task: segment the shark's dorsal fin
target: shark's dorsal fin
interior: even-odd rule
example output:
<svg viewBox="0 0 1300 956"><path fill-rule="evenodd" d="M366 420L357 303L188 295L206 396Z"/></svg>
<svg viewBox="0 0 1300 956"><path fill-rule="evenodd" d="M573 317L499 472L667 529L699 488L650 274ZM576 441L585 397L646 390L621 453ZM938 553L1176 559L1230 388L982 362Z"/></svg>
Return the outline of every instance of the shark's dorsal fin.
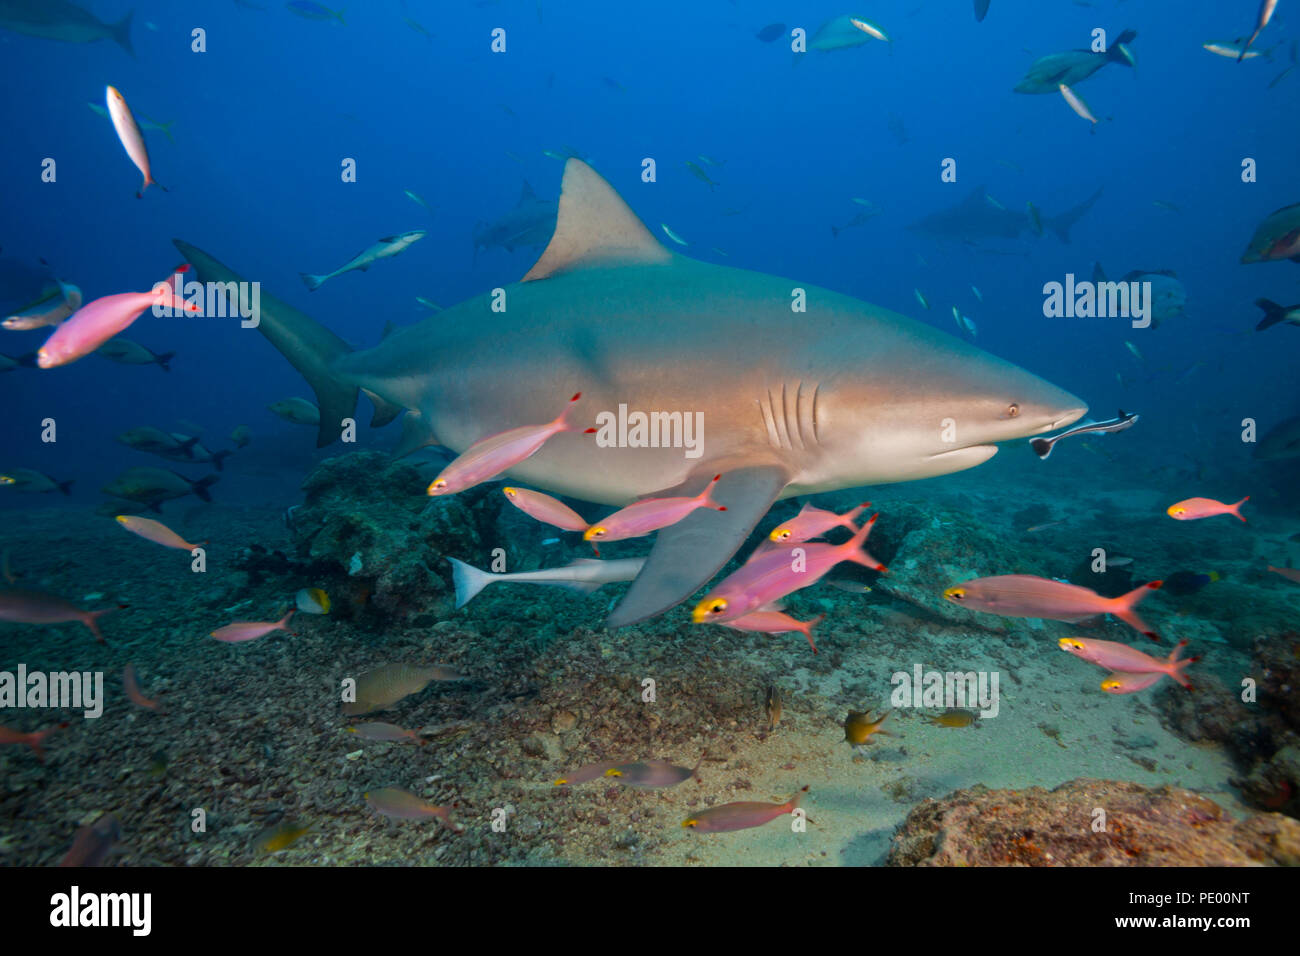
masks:
<svg viewBox="0 0 1300 956"><path fill-rule="evenodd" d="M523 205L525 202L536 199L535 193L529 182L524 179L520 197L517 205Z"/></svg>
<svg viewBox="0 0 1300 956"><path fill-rule="evenodd" d="M527 282L585 266L612 261L630 263L657 263L670 261L671 255L653 236L612 187L586 163L571 157L566 163L554 234L539 260L522 279Z"/></svg>

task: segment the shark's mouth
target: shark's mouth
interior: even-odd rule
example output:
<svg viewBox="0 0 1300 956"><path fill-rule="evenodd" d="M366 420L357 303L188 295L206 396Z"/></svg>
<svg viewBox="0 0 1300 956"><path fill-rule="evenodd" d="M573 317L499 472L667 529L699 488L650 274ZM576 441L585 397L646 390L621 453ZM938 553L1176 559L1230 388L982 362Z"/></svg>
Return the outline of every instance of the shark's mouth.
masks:
<svg viewBox="0 0 1300 956"><path fill-rule="evenodd" d="M977 444L952 449L936 453L928 456L928 460L933 461L943 459L957 458L970 459L969 467L987 460L997 453L999 446L992 444Z"/></svg>

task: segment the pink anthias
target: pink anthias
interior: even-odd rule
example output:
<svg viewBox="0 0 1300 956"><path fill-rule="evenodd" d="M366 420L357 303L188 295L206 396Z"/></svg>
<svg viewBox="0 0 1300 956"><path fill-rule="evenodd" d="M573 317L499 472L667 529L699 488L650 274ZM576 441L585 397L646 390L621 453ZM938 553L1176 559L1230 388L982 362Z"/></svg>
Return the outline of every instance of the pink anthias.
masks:
<svg viewBox="0 0 1300 956"><path fill-rule="evenodd" d="M505 487L502 492L510 502L526 514L544 523L552 525L566 531L584 531L588 526L588 522L573 510L554 497L529 489L513 487Z"/></svg>
<svg viewBox="0 0 1300 956"><path fill-rule="evenodd" d="M1200 658L1196 656L1180 660L1180 655L1188 642L1184 640L1177 644L1167 659L1158 659L1130 646L1111 641L1075 638L1063 638L1058 642L1061 649L1081 659L1115 672L1110 678L1135 677L1139 675L1154 675L1154 680L1128 690L1111 692L1125 693L1146 688L1163 676L1169 676L1187 689L1191 689L1192 685L1185 675L1185 669Z"/></svg>
<svg viewBox="0 0 1300 956"><path fill-rule="evenodd" d="M854 522L866 508L870 506L870 502L864 502L842 515L806 504L796 516L776 527L768 536L768 540L779 543L799 543L819 537L836 527L855 528Z"/></svg>
<svg viewBox="0 0 1300 956"><path fill-rule="evenodd" d="M873 515L850 540L839 545L811 543L769 549L756 553L740 568L725 579L695 606L693 614L694 623L726 623L765 608L794 591L811 586L842 561L851 561L884 573L887 569L861 548L879 515Z"/></svg>
<svg viewBox="0 0 1300 956"><path fill-rule="evenodd" d="M0 745L11 744L25 744L32 749L38 760L44 763L44 754L43 743L45 738L55 731L69 726L67 721L43 730L26 733L0 726Z"/></svg>
<svg viewBox="0 0 1300 956"><path fill-rule="evenodd" d="M123 293L101 297L85 305L59 326L37 352L38 364L41 369L50 369L71 363L94 351L130 326L144 311L157 305L196 314L201 310L197 303L189 303L174 294L174 287L168 283L160 283L147 293Z"/></svg>
<svg viewBox="0 0 1300 956"><path fill-rule="evenodd" d="M498 433L475 442L463 453L450 463L428 487L427 494L433 496L458 493L501 474L535 454L553 435L574 429L567 419L581 396L581 391L572 397L563 412L554 420L545 424L523 426Z"/></svg>
<svg viewBox="0 0 1300 956"><path fill-rule="evenodd" d="M133 665L128 663L124 668L123 675L124 690L129 700L140 707L162 713L166 712L157 701L146 698L139 687Z"/></svg>
<svg viewBox="0 0 1300 956"><path fill-rule="evenodd" d="M245 642L257 639L278 630L289 632L288 623L296 611L291 609L279 622L234 622L210 633L210 636L219 641L230 643Z"/></svg>
<svg viewBox="0 0 1300 956"><path fill-rule="evenodd" d="M120 515L114 520L127 530L145 539L168 548L190 551L208 542L197 544L189 543L165 525L155 520L138 516Z"/></svg>
<svg viewBox="0 0 1300 956"><path fill-rule="evenodd" d="M1112 614L1158 644L1160 638L1136 613L1136 605L1153 590L1161 587L1162 581L1149 582L1121 596L1108 598L1081 586L1030 575L1002 575L972 580L945 590L944 597L955 604L975 610L1006 616L1052 619L1073 623L1106 614Z"/></svg>
<svg viewBox="0 0 1300 956"><path fill-rule="evenodd" d="M457 833L463 829L451 819L449 807L432 805L409 792L398 788L385 788L364 794L364 798L372 809L383 815L400 819L418 820L434 817Z"/></svg>
<svg viewBox="0 0 1300 956"><path fill-rule="evenodd" d="M727 508L710 497L722 475L716 475L699 495L645 499L625 507L586 529L583 536L585 540L593 542L607 542L639 537L679 522L698 509L705 508L725 512Z"/></svg>
<svg viewBox="0 0 1300 956"><path fill-rule="evenodd" d="M1246 520L1240 513L1240 506L1248 501L1250 496L1247 496L1230 505L1213 499L1198 497L1186 499L1170 506L1167 510L1168 515L1177 520L1195 520L1220 515L1233 515L1245 524Z"/></svg>
<svg viewBox="0 0 1300 956"><path fill-rule="evenodd" d="M778 804L745 801L725 804L699 811L682 823L683 827L702 832L729 832L761 826L780 816L792 814L799 806L810 788L805 786L786 803Z"/></svg>
<svg viewBox="0 0 1300 956"><path fill-rule="evenodd" d="M813 630L827 615L822 614L808 621L801 622L780 610L758 610L733 620L720 622L725 626L744 631L773 634L800 633L806 637L813 653L818 653L813 638Z"/></svg>
<svg viewBox="0 0 1300 956"><path fill-rule="evenodd" d="M107 608L95 611L84 610L57 596L19 589L0 590L0 621L31 624L53 624L78 621L88 628L99 643L106 643L98 625L98 618L117 608Z"/></svg>
<svg viewBox="0 0 1300 956"><path fill-rule="evenodd" d="M1290 568L1291 567L1281 568L1270 565L1266 568L1271 572L1278 574L1296 583L1300 583L1300 569Z"/></svg>

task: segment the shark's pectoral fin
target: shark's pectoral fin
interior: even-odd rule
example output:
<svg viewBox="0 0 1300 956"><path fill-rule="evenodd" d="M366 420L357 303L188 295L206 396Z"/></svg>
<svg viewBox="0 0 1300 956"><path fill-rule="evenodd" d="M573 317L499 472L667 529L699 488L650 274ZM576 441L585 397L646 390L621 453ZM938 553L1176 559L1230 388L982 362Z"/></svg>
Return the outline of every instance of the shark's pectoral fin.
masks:
<svg viewBox="0 0 1300 956"><path fill-rule="evenodd" d="M402 420L402 437L393 452L394 458L401 458L427 446L440 444L429 422L419 411L409 410Z"/></svg>
<svg viewBox="0 0 1300 956"><path fill-rule="evenodd" d="M714 576L737 551L789 481L789 473L777 466L752 466L725 473L711 496L728 509L723 512L700 508L681 522L659 531L650 557L622 600L606 620L607 627L618 627L634 623L659 614L684 601ZM702 474L693 492L698 493L710 479Z"/></svg>
<svg viewBox="0 0 1300 956"><path fill-rule="evenodd" d="M374 413L369 427L376 428L386 426L396 419L403 411L403 406L389 402L368 389L361 389L374 405Z"/></svg>

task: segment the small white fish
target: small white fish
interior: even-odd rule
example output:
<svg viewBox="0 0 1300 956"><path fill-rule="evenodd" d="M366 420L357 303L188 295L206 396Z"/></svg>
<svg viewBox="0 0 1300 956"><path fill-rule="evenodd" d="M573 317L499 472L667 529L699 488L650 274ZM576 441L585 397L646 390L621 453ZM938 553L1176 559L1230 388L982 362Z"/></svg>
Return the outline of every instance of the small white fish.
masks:
<svg viewBox="0 0 1300 956"><path fill-rule="evenodd" d="M974 321L968 317L960 313L956 306L952 306L952 313L957 324L960 329L968 334L974 339L977 335L977 327Z"/></svg>
<svg viewBox="0 0 1300 956"><path fill-rule="evenodd" d="M979 289L975 286L971 284L971 289L978 301L983 302L983 298L982 294Z"/></svg>
<svg viewBox="0 0 1300 956"><path fill-rule="evenodd" d="M930 308L928 301L919 288L914 288L914 296L923 309L929 310Z"/></svg>
<svg viewBox="0 0 1300 956"><path fill-rule="evenodd" d="M129 157L144 177L142 185L137 192L137 198L142 198L145 189L151 185L157 185L166 192L166 188L157 183L152 177L149 154L139 127L130 109L121 93L111 85L106 87L106 96L109 115L120 141Z"/></svg>
<svg viewBox="0 0 1300 956"><path fill-rule="evenodd" d="M1126 340L1124 344L1131 354L1139 361L1144 361L1143 356L1135 345L1131 342Z"/></svg>
<svg viewBox="0 0 1300 956"><path fill-rule="evenodd" d="M1258 51L1243 52L1239 40L1233 43L1219 42L1211 42L1202 44L1203 49L1216 55L1232 59L1249 59L1261 56Z"/></svg>
<svg viewBox="0 0 1300 956"><path fill-rule="evenodd" d="M677 235L670 227L663 223L661 223L661 229L672 241L684 247L689 246L689 243Z"/></svg>
<svg viewBox="0 0 1300 956"><path fill-rule="evenodd" d="M314 291L329 279L353 270L365 271L377 261L398 255L410 246L427 235L427 231L422 229L410 231L394 236L384 237L360 253L344 265L330 273L322 275L299 273L309 290Z"/></svg>
<svg viewBox="0 0 1300 956"><path fill-rule="evenodd" d="M1058 88L1066 102L1078 116L1087 120L1094 125L1098 122L1089 109L1086 103L1072 90L1065 83L1059 83Z"/></svg>
<svg viewBox="0 0 1300 956"><path fill-rule="evenodd" d="M850 23L858 29L877 39L887 42L892 42L884 30L877 25L871 22L860 18L850 17Z"/></svg>

